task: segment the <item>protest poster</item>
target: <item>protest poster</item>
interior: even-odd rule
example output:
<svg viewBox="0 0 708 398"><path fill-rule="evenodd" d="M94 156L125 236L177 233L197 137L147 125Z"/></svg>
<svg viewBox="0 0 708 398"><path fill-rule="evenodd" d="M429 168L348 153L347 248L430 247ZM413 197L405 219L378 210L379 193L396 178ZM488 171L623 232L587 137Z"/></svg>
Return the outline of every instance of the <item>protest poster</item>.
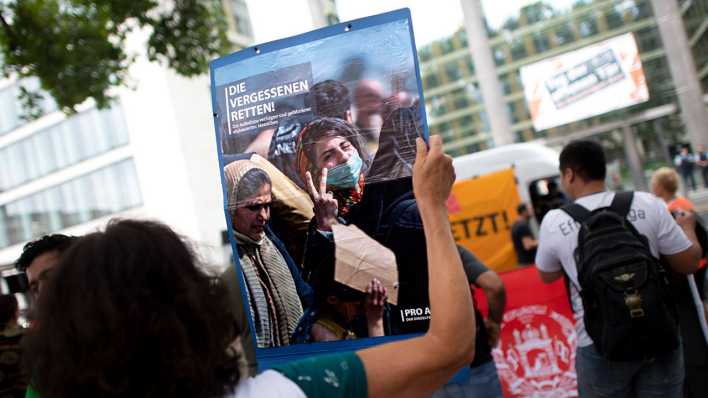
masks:
<svg viewBox="0 0 708 398"><path fill-rule="evenodd" d="M547 285L542 282L535 267L532 266L500 274L507 293L507 301L498 345L492 352L505 398L536 397L553 397L562 398L578 396L575 362L577 335L575 331L574 320L563 279ZM475 302L482 313L486 314L487 308L486 299L481 289L475 289L474 294Z"/></svg>
<svg viewBox="0 0 708 398"><path fill-rule="evenodd" d="M511 227L517 216L517 207L521 201L517 189L513 169L507 169L487 174L471 179L457 181L453 187L452 193L448 201L449 218L454 239L459 245L463 246L472 252L489 268L497 272L509 271L516 268L517 261L511 237Z"/></svg>
<svg viewBox="0 0 708 398"><path fill-rule="evenodd" d="M421 84L409 10L404 9L331 26L289 38L252 47L213 61L210 66L212 102L224 198L224 209L239 282L260 364L320 352L356 349L409 334L425 332L429 321L425 241L412 190L411 172L415 156L415 138L427 136ZM392 270L391 256L368 256L365 275L356 274L351 249L341 251L335 260L336 223L352 225L394 254L397 270ZM390 296L386 306L372 308L365 287L371 278L378 278ZM344 265L338 279L334 275L337 260Z"/></svg>

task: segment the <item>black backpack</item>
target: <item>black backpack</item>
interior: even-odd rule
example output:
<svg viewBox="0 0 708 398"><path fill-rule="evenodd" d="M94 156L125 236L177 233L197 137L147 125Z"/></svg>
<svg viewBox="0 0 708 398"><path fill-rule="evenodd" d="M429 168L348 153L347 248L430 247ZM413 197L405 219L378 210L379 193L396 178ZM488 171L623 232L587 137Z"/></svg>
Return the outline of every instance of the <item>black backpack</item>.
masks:
<svg viewBox="0 0 708 398"><path fill-rule="evenodd" d="M567 205L561 208L579 224L578 245L574 253L582 302L584 309L584 322L586 330L599 353L609 360L622 361L645 359L676 349L679 344L678 316L676 306L670 291L666 271L650 250L647 238L639 233L627 219L633 197L633 192L616 193L611 206L590 211L576 203Z"/></svg>

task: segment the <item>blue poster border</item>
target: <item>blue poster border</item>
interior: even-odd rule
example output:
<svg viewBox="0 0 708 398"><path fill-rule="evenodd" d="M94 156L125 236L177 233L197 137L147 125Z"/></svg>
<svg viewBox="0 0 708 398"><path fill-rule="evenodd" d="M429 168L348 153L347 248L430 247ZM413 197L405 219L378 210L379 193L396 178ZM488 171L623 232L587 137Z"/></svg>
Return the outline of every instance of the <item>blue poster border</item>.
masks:
<svg viewBox="0 0 708 398"><path fill-rule="evenodd" d="M219 129L220 125L217 112L215 70L230 64L302 44L396 21L407 20L411 42L416 76L421 76L410 11L407 7L372 16L339 23L298 35L245 48L239 51L212 61L210 67L211 97L220 176L222 187L224 214L227 226L227 231L241 290L245 304L249 301L244 293L246 288L237 254L231 219L228 213L228 195L226 191L226 182L222 171L224 167ZM331 342L303 344L272 348L256 348L256 356L259 372L272 367L277 364L315 355L347 351L355 351L387 342L404 340L421 334L404 334L406 335L388 336ZM427 142L429 135L421 78L417 78L422 134ZM255 330L252 318L248 316L249 325L255 345Z"/></svg>

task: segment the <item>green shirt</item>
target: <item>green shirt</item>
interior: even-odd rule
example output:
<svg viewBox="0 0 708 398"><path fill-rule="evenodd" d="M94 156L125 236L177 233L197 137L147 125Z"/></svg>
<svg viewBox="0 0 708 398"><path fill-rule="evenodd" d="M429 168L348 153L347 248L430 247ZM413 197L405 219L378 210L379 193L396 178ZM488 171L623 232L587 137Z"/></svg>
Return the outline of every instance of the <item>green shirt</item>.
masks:
<svg viewBox="0 0 708 398"><path fill-rule="evenodd" d="M358 355L352 352L317 356L274 367L274 369L289 379L300 387L307 397L313 398L324 397L332 398L345 397L357 398L369 396L365 370L362 362Z"/></svg>
<svg viewBox="0 0 708 398"><path fill-rule="evenodd" d="M39 398L39 396L36 392L32 387L31 385L29 386L28 387L25 396L25 398Z"/></svg>

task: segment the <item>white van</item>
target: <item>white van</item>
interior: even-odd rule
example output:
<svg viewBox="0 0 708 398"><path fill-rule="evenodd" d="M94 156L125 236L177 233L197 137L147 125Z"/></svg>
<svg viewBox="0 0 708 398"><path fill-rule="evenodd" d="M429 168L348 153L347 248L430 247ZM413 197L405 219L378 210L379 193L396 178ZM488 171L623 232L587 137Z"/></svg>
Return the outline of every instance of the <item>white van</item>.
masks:
<svg viewBox="0 0 708 398"><path fill-rule="evenodd" d="M453 160L453 164L458 180L472 179L485 174L513 167L517 182L518 192L522 201L532 204L539 223L547 211L558 206L564 202L564 195L559 192L559 173L558 152L551 149L539 143L527 143L511 144L458 157Z"/></svg>

